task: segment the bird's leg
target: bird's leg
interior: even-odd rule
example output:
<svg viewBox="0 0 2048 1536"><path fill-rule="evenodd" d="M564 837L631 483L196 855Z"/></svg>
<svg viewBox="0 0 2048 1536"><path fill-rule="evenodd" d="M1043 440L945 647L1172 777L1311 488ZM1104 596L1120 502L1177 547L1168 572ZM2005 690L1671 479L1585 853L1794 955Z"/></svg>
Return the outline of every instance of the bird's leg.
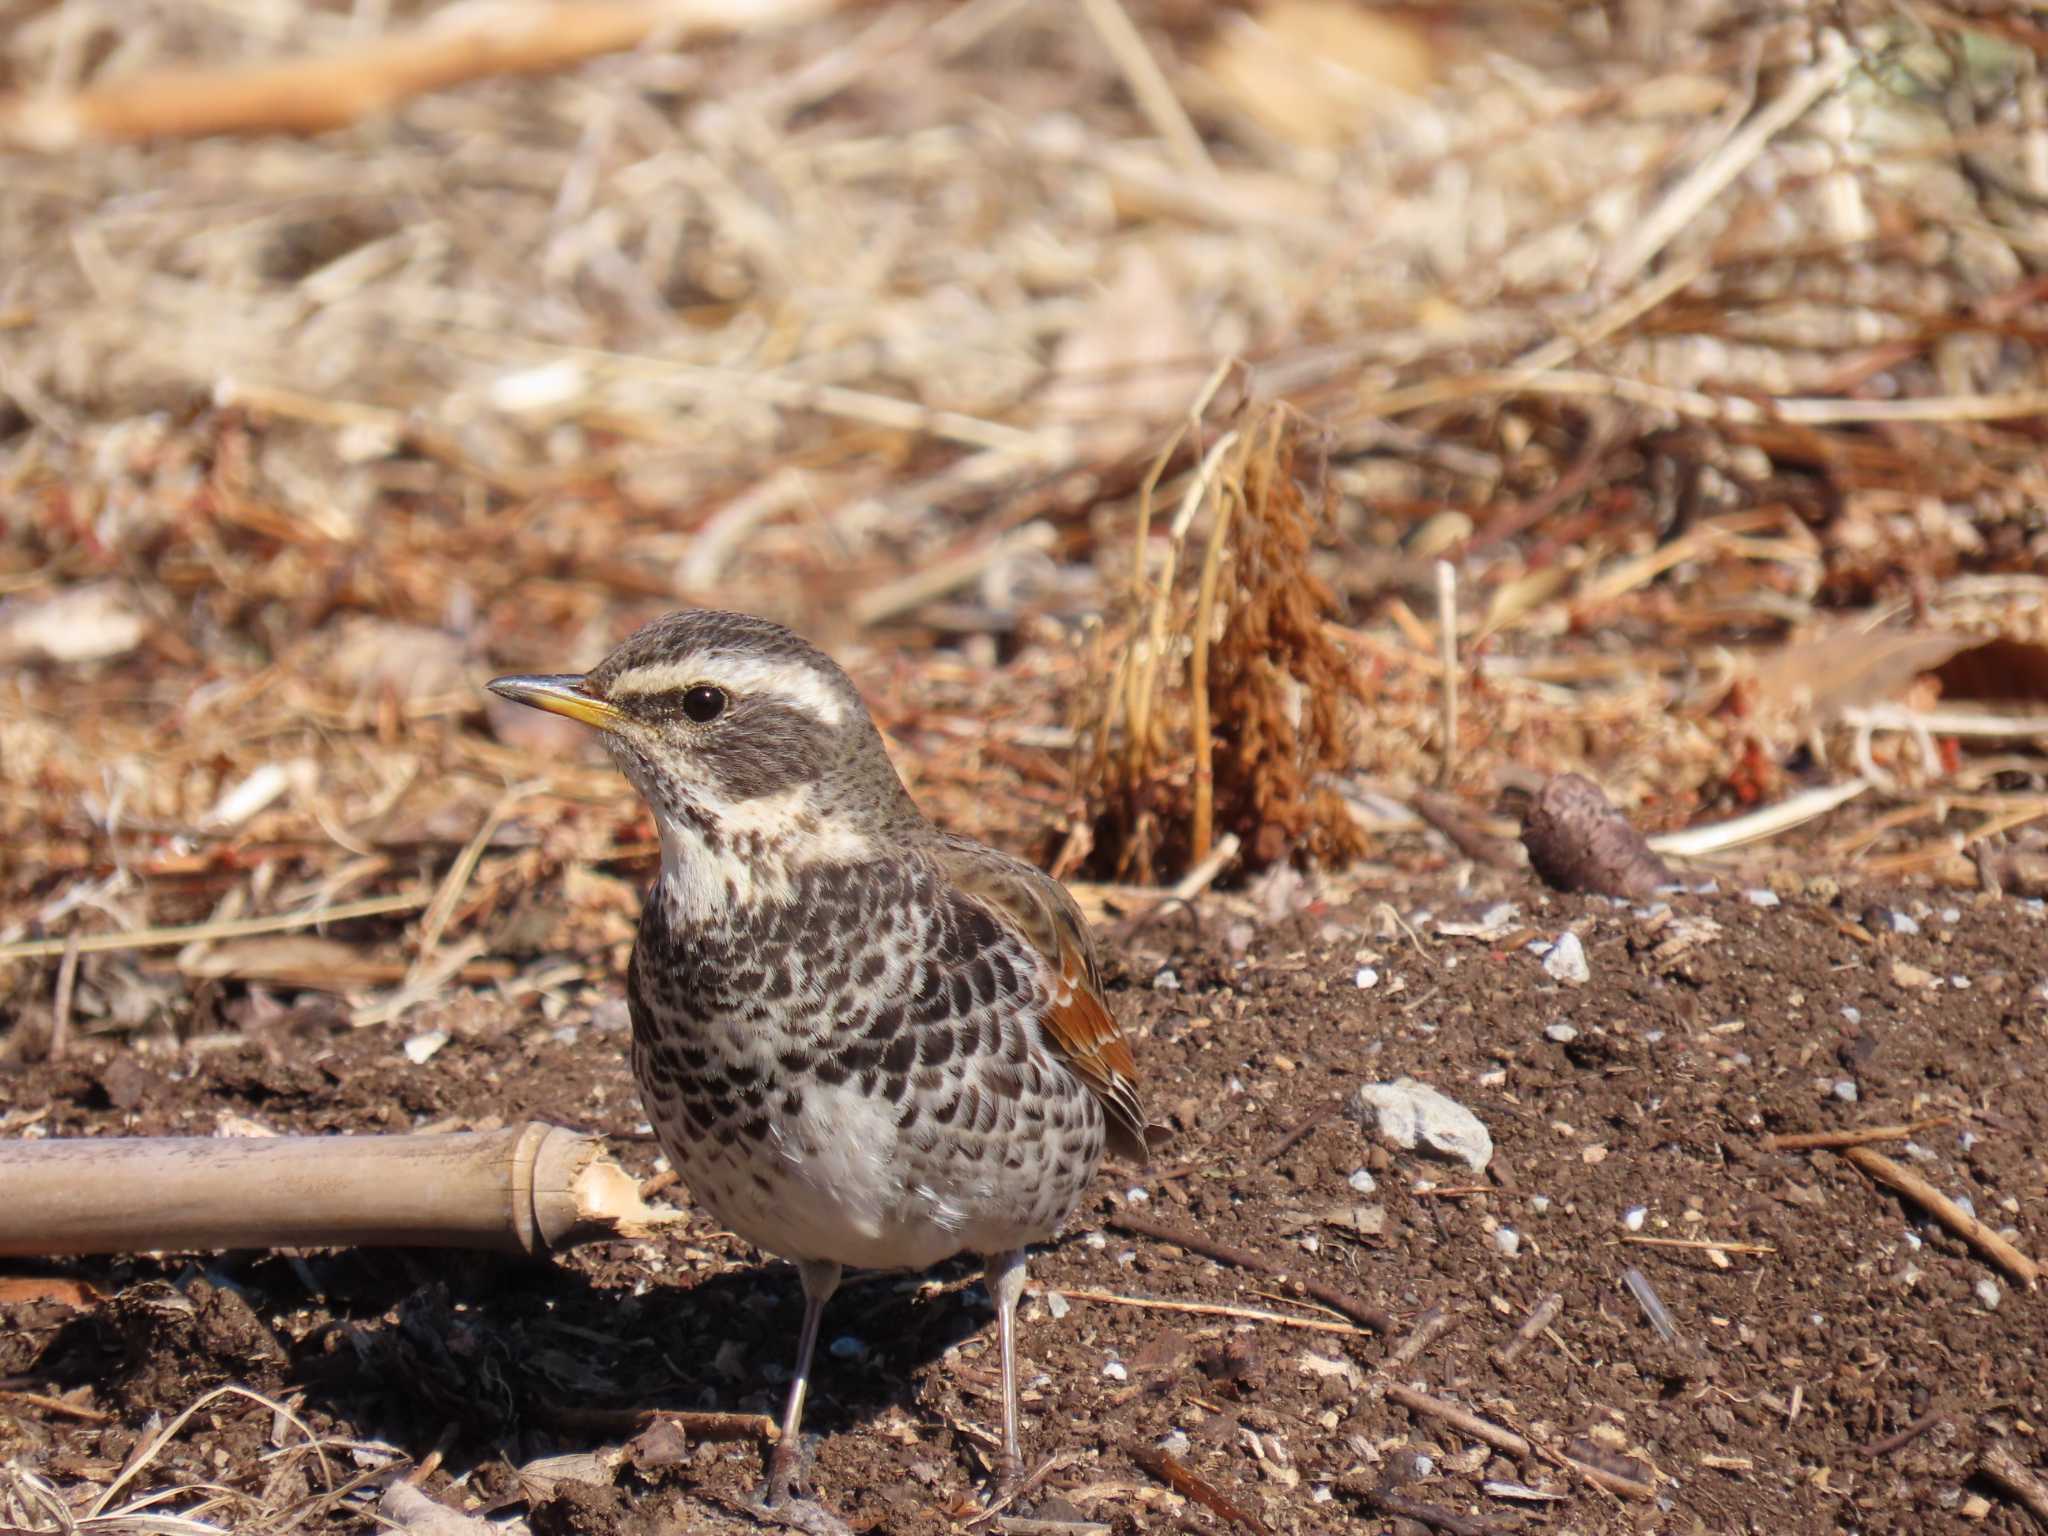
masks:
<svg viewBox="0 0 2048 1536"><path fill-rule="evenodd" d="M798 1461L800 1429L811 1367L824 1306L840 1284L842 1269L837 1263L803 1261L798 1263L805 1297L805 1311L798 1348L797 1361L779 1437L771 1455L762 1503L771 1510L789 1501Z"/></svg>
<svg viewBox="0 0 2048 1536"><path fill-rule="evenodd" d="M995 1498L1004 1499L1015 1490L1023 1475L1019 1421L1019 1393L1015 1347L1016 1313L1026 1280L1026 1254L1023 1248L988 1256L983 1280L997 1312L1003 1407L1002 1449Z"/></svg>

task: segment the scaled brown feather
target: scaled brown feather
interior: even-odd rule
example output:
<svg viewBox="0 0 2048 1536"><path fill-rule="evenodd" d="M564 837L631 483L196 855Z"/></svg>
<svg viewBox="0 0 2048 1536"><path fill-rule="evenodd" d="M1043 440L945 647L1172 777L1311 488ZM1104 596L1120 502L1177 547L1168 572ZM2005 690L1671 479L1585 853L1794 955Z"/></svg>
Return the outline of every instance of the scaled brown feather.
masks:
<svg viewBox="0 0 2048 1536"><path fill-rule="evenodd" d="M1062 884L1027 863L963 839L947 836L939 851L944 873L960 891L981 902L1044 956L1058 979L1044 1025L1049 1040L1104 1108L1110 1150L1142 1167L1167 1132L1147 1121L1138 1091L1136 1060L1127 1037L1103 1000L1097 951L1085 918Z"/></svg>

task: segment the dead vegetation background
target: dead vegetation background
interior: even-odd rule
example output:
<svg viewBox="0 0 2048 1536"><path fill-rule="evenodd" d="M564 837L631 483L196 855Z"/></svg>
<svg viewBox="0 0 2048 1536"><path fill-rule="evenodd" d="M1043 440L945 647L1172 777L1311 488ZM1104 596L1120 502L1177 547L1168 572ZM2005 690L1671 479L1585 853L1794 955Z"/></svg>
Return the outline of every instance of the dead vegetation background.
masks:
<svg viewBox="0 0 2048 1536"><path fill-rule="evenodd" d="M2023 890L2047 889L2048 583L2048 97L2038 19L2013 3L1356 5L887 0L733 14L617 5L574 67L407 96L322 136L162 137L163 72L270 67L495 23L474 6L60 0L17 9L0 45L0 538L0 1051L59 1056L86 1035L200 1039L314 1007L359 1025L501 1005L555 1012L614 992L654 845L635 799L584 740L479 691L494 672L586 666L639 621L684 602L742 606L800 624L855 671L918 797L941 821L1056 864L1102 915L1263 864L1309 874L1266 887L1268 909L1512 852L1501 796L1582 771L1676 856ZM34 1123L0 1085L0 1130Z"/></svg>
<svg viewBox="0 0 2048 1536"><path fill-rule="evenodd" d="M1792 826L1852 795L1821 846L1870 870L1982 882L2043 814L2043 250L2048 162L2038 35L2019 8L1494 6L1397 11L1297 0L1258 7L853 3L654 24L629 5L575 68L415 95L323 136L155 137L134 130L179 73L398 55L494 13L301 5L112 7L76 0L28 11L5 37L0 298L0 657L2 996L47 1036L69 939L160 929L176 958L81 960L65 1004L93 1029L148 1020L182 982L321 978L383 1017L459 976L504 982L600 933L622 943L649 836L630 794L581 743L478 692L495 670L586 665L639 620L678 603L725 602L800 622L854 667L922 800L941 818L1077 872L1140 884L1286 860L1349 873L1446 861L1511 828L1486 812L1542 772L1582 770L1652 831L1790 800ZM123 142L47 147L79 102L119 105ZM333 907L376 921L347 933L275 935ZM1435 784L1478 819L1455 836Z"/></svg>

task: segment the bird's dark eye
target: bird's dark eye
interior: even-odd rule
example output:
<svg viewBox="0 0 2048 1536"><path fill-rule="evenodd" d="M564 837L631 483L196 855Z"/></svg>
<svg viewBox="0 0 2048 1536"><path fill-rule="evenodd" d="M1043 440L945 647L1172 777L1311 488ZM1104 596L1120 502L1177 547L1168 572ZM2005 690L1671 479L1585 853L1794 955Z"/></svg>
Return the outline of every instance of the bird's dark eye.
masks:
<svg viewBox="0 0 2048 1536"><path fill-rule="evenodd" d="M724 691L713 686L701 685L690 688L684 695L682 703L683 712L691 721L701 724L709 723L719 717L725 709L728 701Z"/></svg>

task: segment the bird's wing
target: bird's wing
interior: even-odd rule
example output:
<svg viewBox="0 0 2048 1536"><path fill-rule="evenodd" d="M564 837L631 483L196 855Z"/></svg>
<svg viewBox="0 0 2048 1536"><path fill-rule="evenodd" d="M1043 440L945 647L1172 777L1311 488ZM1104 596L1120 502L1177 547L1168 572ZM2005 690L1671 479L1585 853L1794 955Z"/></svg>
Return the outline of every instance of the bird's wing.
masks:
<svg viewBox="0 0 2048 1536"><path fill-rule="evenodd" d="M1110 1147L1142 1167L1166 1130L1147 1122L1137 1088L1137 1066L1130 1042L1102 999L1099 962L1094 939L1083 915L1062 884L1028 864L966 839L946 836L938 852L944 874L962 894L982 904L1026 940L1045 959L1055 979L1043 1026L1050 1042L1100 1102L1106 1115Z"/></svg>

